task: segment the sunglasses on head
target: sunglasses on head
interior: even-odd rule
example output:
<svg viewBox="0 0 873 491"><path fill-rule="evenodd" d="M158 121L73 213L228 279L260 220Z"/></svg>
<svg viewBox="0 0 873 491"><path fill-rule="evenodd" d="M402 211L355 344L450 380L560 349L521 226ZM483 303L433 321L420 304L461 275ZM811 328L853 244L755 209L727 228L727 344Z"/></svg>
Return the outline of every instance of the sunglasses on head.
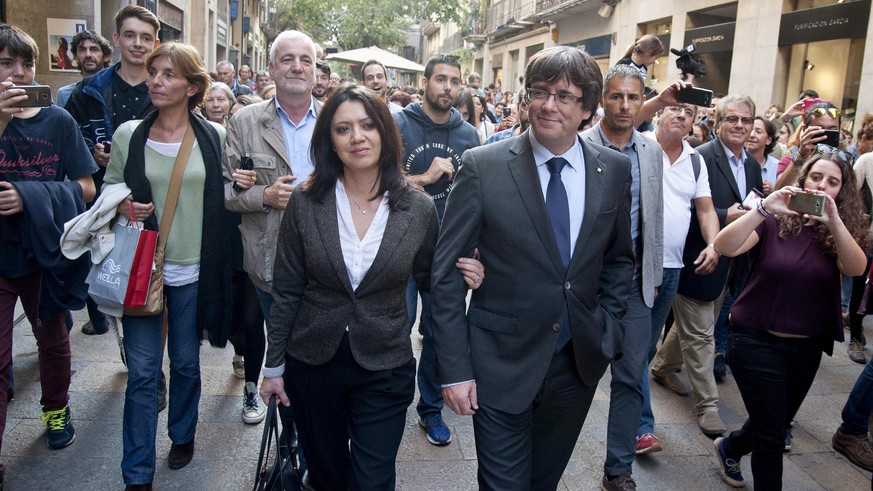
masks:
<svg viewBox="0 0 873 491"><path fill-rule="evenodd" d="M811 110L810 113L815 117L820 117L826 115L826 114L830 116L835 119L838 119L840 116L840 110L834 107L830 108L816 108Z"/></svg>
<svg viewBox="0 0 873 491"><path fill-rule="evenodd" d="M822 157L836 155L839 159L848 164L852 164L854 160L854 156L839 149L825 144L816 144L816 151L822 155Z"/></svg>

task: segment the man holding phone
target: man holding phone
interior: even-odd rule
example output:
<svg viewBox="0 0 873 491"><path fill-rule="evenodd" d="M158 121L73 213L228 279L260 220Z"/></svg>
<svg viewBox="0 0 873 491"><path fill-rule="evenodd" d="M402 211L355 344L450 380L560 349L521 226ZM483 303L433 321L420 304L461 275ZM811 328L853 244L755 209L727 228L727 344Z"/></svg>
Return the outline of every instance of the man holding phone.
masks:
<svg viewBox="0 0 873 491"><path fill-rule="evenodd" d="M800 146L781 158L777 170L778 176L775 189L796 183L799 174L804 161L812 155L817 144L825 144L835 148L839 148L840 113L839 109L829 101L820 101L811 105L804 111L803 122L800 127Z"/></svg>
<svg viewBox="0 0 873 491"><path fill-rule="evenodd" d="M66 112L51 104L46 107L20 107L25 100L25 90L16 86L32 86L39 53L36 40L17 27L0 23L0 166L0 446L5 432L7 409L7 379L12 359L14 313L19 299L27 316L37 345L41 391L42 421L48 426L47 441L49 448L60 449L72 444L75 438L69 405L69 389L71 378L71 355L68 332L65 324L66 310L83 308L88 289L84 281L89 269L89 260L69 261L56 253L61 231L57 227L85 210L84 203L94 198L95 190L91 175L97 169L73 120ZM5 467L0 463L0 490L3 486Z"/></svg>

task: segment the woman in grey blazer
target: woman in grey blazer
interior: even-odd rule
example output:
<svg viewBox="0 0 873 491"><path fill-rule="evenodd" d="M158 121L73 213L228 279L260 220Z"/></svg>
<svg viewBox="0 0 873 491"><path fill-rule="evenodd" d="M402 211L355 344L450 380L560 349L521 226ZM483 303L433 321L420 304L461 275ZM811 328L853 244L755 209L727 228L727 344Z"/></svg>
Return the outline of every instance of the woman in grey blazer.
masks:
<svg viewBox="0 0 873 491"><path fill-rule="evenodd" d="M326 102L315 125L312 141L315 170L310 180L293 192L284 214L278 238L272 289L274 301L270 317L265 377L260 391L265 400L275 393L285 405L293 401L298 434L309 468L311 483L315 489L394 489L396 456L404 428L406 411L414 396L415 363L406 318L405 292L407 279L411 273L420 288L429 289L431 265L438 231L438 221L434 204L427 194L407 182L401 170L402 142L385 102L364 86L343 85Z"/></svg>

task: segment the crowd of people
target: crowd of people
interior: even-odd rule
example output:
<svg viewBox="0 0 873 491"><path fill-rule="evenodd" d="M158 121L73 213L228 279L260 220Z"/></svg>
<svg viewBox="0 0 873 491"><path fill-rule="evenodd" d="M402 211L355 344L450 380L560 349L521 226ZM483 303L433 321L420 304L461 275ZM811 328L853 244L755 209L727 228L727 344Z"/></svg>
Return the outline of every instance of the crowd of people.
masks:
<svg viewBox="0 0 873 491"><path fill-rule="evenodd" d="M856 465L873 471L868 419L873 409L873 360L867 361L862 320L873 305L865 280L870 270L873 115L864 118L855 138L842 132L840 108L809 90L785 111L774 103L759 116L755 102L743 94L717 94L710 108L678 102L692 81L677 81L658 94L647 87L647 66L665 51L655 36L644 36L605 74L583 49L561 46L544 49L529 59L517 95L464 70L456 57L439 53L428 60L418 88L392 86L386 66L374 59L360 66L360 81L333 73L317 43L301 31L283 31L272 42L265 72L221 60L210 73L195 48L180 42L159 43L159 20L144 7L126 6L117 13L111 43L94 31L78 32L68 48L84 79L58 89L54 105L22 108L40 53L31 35L12 25L0 25L0 149L6 157L0 176L0 432L12 397L12 317L19 299L37 338L44 424L50 449L65 449L76 437L69 401L71 310L88 309L87 336L117 332L128 373L123 416L122 478L128 490L153 489L158 413L168 407L169 468L185 468L194 457L201 386L199 344L233 348L232 374L244 382L241 416L246 425L264 421L266 400L277 398L286 430L297 433L306 485L316 489L395 489L395 459L417 385L420 396L416 409L423 437L438 447L453 442L442 409L472 416L481 489L555 489L564 472L603 374L611 369L609 420L601 490L634 491L633 465L636 457L665 449L656 429L648 377L677 395L692 395L699 428L713 440L718 472L731 487L746 485L738 461L750 453L756 489L781 489L782 452L791 448L791 426L822 361L849 328L848 357L866 365L843 410L832 446ZM106 254L105 233L116 220L159 232L162 255L162 309L113 311L87 295L90 264ZM748 411L744 426L729 433L719 414L719 386L729 367ZM416 323L423 340L420 358L414 359L410 331ZM74 233L64 230L67 222L105 225ZM169 377L162 370L165 349L170 361ZM802 197L818 208L797 209ZM110 65L113 44L121 60Z"/></svg>

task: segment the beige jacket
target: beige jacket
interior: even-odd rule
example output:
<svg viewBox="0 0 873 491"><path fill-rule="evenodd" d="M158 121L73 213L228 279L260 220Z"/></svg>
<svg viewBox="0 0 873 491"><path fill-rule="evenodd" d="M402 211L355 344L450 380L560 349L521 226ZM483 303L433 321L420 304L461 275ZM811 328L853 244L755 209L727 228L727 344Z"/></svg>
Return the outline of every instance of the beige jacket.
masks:
<svg viewBox="0 0 873 491"><path fill-rule="evenodd" d="M284 135L281 122L273 100L269 100L240 109L228 122L226 146L223 158L223 170L225 185L225 208L243 214L240 229L243 244L244 268L256 286L270 293L278 233L283 211L263 204L264 190L280 176L295 175L294 163L287 157ZM233 190L232 172L240 166L241 156L252 157L257 183L251 188L242 192ZM322 104L315 100L316 115L320 112Z"/></svg>

